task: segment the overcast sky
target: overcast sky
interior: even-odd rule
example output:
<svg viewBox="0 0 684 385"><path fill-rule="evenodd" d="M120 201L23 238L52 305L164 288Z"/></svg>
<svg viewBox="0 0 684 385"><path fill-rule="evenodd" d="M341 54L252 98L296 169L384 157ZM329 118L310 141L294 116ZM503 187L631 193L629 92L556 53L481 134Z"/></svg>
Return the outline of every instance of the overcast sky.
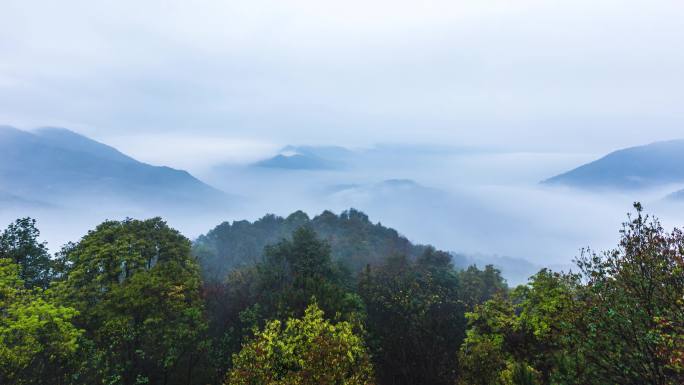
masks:
<svg viewBox="0 0 684 385"><path fill-rule="evenodd" d="M244 0L240 1L132 0L1 0L0 5L0 123L26 128L46 125L67 127L123 148L143 159L213 156L245 157L286 144L333 144L363 146L378 142L416 142L559 151L598 151L658 140L684 137L684 3L680 0L534 0L406 1Z"/></svg>

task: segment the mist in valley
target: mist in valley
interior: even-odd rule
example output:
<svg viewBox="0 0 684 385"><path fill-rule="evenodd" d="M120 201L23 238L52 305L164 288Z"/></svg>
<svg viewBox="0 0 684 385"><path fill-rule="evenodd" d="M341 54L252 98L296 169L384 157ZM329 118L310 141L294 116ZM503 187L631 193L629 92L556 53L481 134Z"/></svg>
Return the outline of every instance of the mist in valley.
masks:
<svg viewBox="0 0 684 385"><path fill-rule="evenodd" d="M525 385L684 384L684 49L684 2L613 0L420 0L213 0L89 1L0 0L0 384L301 385Z"/></svg>
<svg viewBox="0 0 684 385"><path fill-rule="evenodd" d="M621 224L634 201L642 202L648 212L660 218L667 227L684 224L684 205L664 199L669 193L682 187L676 184L647 189L624 189L596 190L541 184L543 180L598 158L600 153L539 152L463 147L416 145L381 144L367 147L349 148L330 146L285 146L262 155L260 159L237 159L228 157L211 164L202 159L193 164L188 158L193 176L226 194L217 200L190 202L179 199L155 199L155 190L146 191L146 201L100 194L81 193L77 186L66 200L43 198L51 204L41 204L31 201L4 200L0 209L0 221L6 224L19 217L31 216L37 219L44 238L53 251L68 241L75 241L106 219L145 218L159 216L192 240L220 223L246 219L252 221L270 213L285 217L294 211L303 210L312 217L326 210L338 213L351 208L367 213L371 220L395 229L415 244L430 244L459 256L461 263L484 265L491 262L503 270L504 276L513 284L521 283L543 266L567 271L582 248L591 247L596 250L610 249L616 245Z"/></svg>
<svg viewBox="0 0 684 385"><path fill-rule="evenodd" d="M0 167L0 221L7 224L16 217L35 216L53 251L66 241L74 241L103 220L160 216L192 239L224 221L256 219L270 212L284 216L300 208L313 216L325 210L359 209L414 241L487 261L504 257L529 261L531 271L540 266L567 266L583 246L606 249L615 245L620 227L635 200L669 227L684 224L684 209L667 196L682 188L684 180L672 166L673 180L636 189L616 188L598 190L575 185L552 185L539 183L619 149L684 137L681 105L684 56L671 49L681 44L681 3L667 0L643 9L635 4L597 7L592 1L565 1L552 5L529 0L521 3L432 1L418 6L409 2L283 2L262 1L239 4L211 1L197 7L181 1L103 4L66 1L50 5L39 2L10 0L0 13L1 45L7 58L0 68L0 123L28 130L43 126L62 126L117 149L140 162L126 167L62 152L50 160L45 146L25 148ZM7 144L1 157L18 147ZM652 164L682 164L659 159Z"/></svg>

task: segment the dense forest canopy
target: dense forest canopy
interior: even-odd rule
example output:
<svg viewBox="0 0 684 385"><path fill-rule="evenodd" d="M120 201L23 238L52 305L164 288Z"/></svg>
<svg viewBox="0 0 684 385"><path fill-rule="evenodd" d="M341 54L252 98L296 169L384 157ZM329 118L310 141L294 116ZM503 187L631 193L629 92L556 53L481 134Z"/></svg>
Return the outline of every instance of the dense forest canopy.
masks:
<svg viewBox="0 0 684 385"><path fill-rule="evenodd" d="M251 265L261 260L266 246L291 237L295 230L303 226L312 228L319 237L329 243L333 260L341 262L345 267L355 272L359 271L368 264L376 265L389 255L405 255L412 258L418 257L426 247L413 244L395 230L379 223L375 224L370 221L367 215L351 208L337 215L327 210L312 218L302 211L295 212L284 218L270 214L254 222L244 221L224 222L196 240L193 246L193 252L199 257L203 267L203 271L207 279L222 279L233 267Z"/></svg>
<svg viewBox="0 0 684 385"><path fill-rule="evenodd" d="M621 231L621 240L615 249L602 252L584 250L576 260L577 274L541 270L524 285L509 288L495 267L459 269L453 265L452 256L429 246L414 246L394 230L370 223L361 212L349 211L339 216L327 212L311 220L300 211L286 218L267 216L254 223L242 222L224 223L193 244L159 218L103 222L77 242L66 245L51 257L34 220L25 217L9 225L0 235L0 384L264 384L277 385L312 384L385 385L434 384L502 385L641 384L671 385L684 383L684 235L677 229L667 232L637 204Z"/></svg>

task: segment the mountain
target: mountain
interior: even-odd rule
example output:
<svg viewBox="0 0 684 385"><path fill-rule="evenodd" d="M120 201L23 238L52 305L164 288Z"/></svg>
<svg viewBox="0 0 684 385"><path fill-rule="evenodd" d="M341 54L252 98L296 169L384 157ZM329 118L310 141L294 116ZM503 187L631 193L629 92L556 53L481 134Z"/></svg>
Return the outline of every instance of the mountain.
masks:
<svg viewBox="0 0 684 385"><path fill-rule="evenodd" d="M136 160L122 153L114 148L91 139L64 128L52 127L45 127L32 131L33 134L43 139L51 145L57 147L67 150L89 154L97 157L114 161L125 162L136 162Z"/></svg>
<svg viewBox="0 0 684 385"><path fill-rule="evenodd" d="M666 199L673 201L682 202L684 202L684 189L675 192L669 195L668 195Z"/></svg>
<svg viewBox="0 0 684 385"><path fill-rule="evenodd" d="M442 193L438 190L424 186L410 179L388 179L376 183L368 184L339 184L328 187L327 191L333 195L349 197L354 196L361 196L378 200L402 198L424 199L428 196L433 197Z"/></svg>
<svg viewBox="0 0 684 385"><path fill-rule="evenodd" d="M414 244L394 229L370 221L367 215L355 209L350 209L337 215L328 210L312 218L302 211L297 211L285 217L269 214L253 222L245 221L224 222L195 240L193 244L193 252L199 259L205 278L209 280L222 280L232 270L238 267L252 265L261 260L265 247L290 237L295 230L302 226L309 226L315 230L320 238L327 240L331 247L332 258L353 272L357 272L369 265L380 265L387 257L400 254L415 258L421 255L429 246ZM461 269L474 265L483 268L490 263L500 270L511 286L526 283L528 278L538 272L541 267L521 258L474 254L450 253L455 267Z"/></svg>
<svg viewBox="0 0 684 385"><path fill-rule="evenodd" d="M542 267L532 263L524 259L505 256L487 255L474 254L470 255L452 252L454 266L458 268L465 269L472 265L482 268L490 264L501 271L507 282L511 286L515 286L526 283L530 277L537 273Z"/></svg>
<svg viewBox="0 0 684 385"><path fill-rule="evenodd" d="M331 146L287 146L281 150L279 154L273 157L255 163L253 166L267 168L297 170L332 170L344 167L347 159L352 155L351 151L341 147Z"/></svg>
<svg viewBox="0 0 684 385"><path fill-rule="evenodd" d="M200 237L193 243L193 250L199 258L205 276L209 279L221 279L235 267L253 264L261 259L264 248L285 238L289 238L294 231L302 226L311 226L321 238L326 240L330 243L333 258L353 271L358 271L368 264L379 264L385 257L397 254L403 254L415 258L425 250L425 246L413 244L395 230L370 221L367 215L359 211L352 209L337 215L327 210L312 219L302 211L295 212L285 218L273 215L267 215L254 222L244 221L224 222Z"/></svg>
<svg viewBox="0 0 684 385"><path fill-rule="evenodd" d="M401 207L401 213L405 214L414 210L420 211L427 210L431 207L447 205L451 198L443 191L422 185L410 179L390 179L373 183L340 185L331 186L326 189L327 199L337 207L341 204L357 207L363 210L369 211L386 219L396 219L392 212L396 212L397 208Z"/></svg>
<svg viewBox="0 0 684 385"><path fill-rule="evenodd" d="M280 169L303 170L328 170L337 168L336 164L327 160L313 156L297 154L287 155L280 154L273 157L256 163L255 166L259 167Z"/></svg>
<svg viewBox="0 0 684 385"><path fill-rule="evenodd" d="M5 193L27 200L37 200L56 205L74 205L80 207L86 202L125 202L153 208L166 205L195 206L224 200L226 195L200 181L185 171L145 164L125 155L113 148L68 130L59 128L43 128L31 133L7 126L0 126L0 186Z"/></svg>
<svg viewBox="0 0 684 385"><path fill-rule="evenodd" d="M590 163L581 166L575 169L548 179L541 183L552 185L564 185L582 188L607 188L624 189L645 188L672 183L684 183L684 140L672 140L618 150Z"/></svg>
<svg viewBox="0 0 684 385"><path fill-rule="evenodd" d="M24 208L28 207L37 208L47 208L51 206L47 203L25 199L15 195L2 191L0 191L0 209L7 207L18 208Z"/></svg>

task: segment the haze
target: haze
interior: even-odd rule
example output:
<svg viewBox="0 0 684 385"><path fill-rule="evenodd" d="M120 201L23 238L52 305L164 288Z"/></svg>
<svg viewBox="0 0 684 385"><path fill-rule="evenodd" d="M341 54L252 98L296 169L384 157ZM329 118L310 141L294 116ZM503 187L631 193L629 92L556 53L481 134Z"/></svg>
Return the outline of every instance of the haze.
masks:
<svg viewBox="0 0 684 385"><path fill-rule="evenodd" d="M44 126L65 127L115 147L141 161L188 170L209 184L246 199L235 209L205 217L173 217L177 226L193 237L224 220L258 217L269 212L286 213L301 208L313 214L324 209L342 210L354 206L370 213L371 219L394 226L411 239L455 251L509 255L543 263L567 263L583 245L613 246L619 225L633 200L642 200L669 225L682 225L684 211L660 200L676 187L606 195L539 187L536 183L620 148L684 137L684 50L679 49L684 38L684 4L680 1L371 1L144 1L66 1L4 0L0 8L0 123L28 129ZM277 154L286 145L342 146L356 151L354 166L340 170L280 172L259 170L249 165ZM47 237L58 242L69 240L104 218L131 214L125 207L109 207L91 217L76 212L66 233L59 217L44 215ZM389 184L392 191L388 199L385 181L397 179L416 184ZM3 223L19 212L0 212ZM350 187L330 193L329 188L340 185Z"/></svg>
<svg viewBox="0 0 684 385"><path fill-rule="evenodd" d="M26 128L47 125L65 126L119 147L135 156L172 165L187 165L202 149L179 160L174 149L167 146L140 146L137 139L175 143L181 138L205 139L222 138L228 152L235 149L228 140L252 143L257 150L264 145L311 144L369 145L380 142L447 143L532 150L605 151L624 146L681 137L684 52L678 48L684 36L684 5L679 1L424 1L256 1L244 2L204 1L189 3L182 1L61 1L5 0L0 7L0 106L0 122Z"/></svg>

